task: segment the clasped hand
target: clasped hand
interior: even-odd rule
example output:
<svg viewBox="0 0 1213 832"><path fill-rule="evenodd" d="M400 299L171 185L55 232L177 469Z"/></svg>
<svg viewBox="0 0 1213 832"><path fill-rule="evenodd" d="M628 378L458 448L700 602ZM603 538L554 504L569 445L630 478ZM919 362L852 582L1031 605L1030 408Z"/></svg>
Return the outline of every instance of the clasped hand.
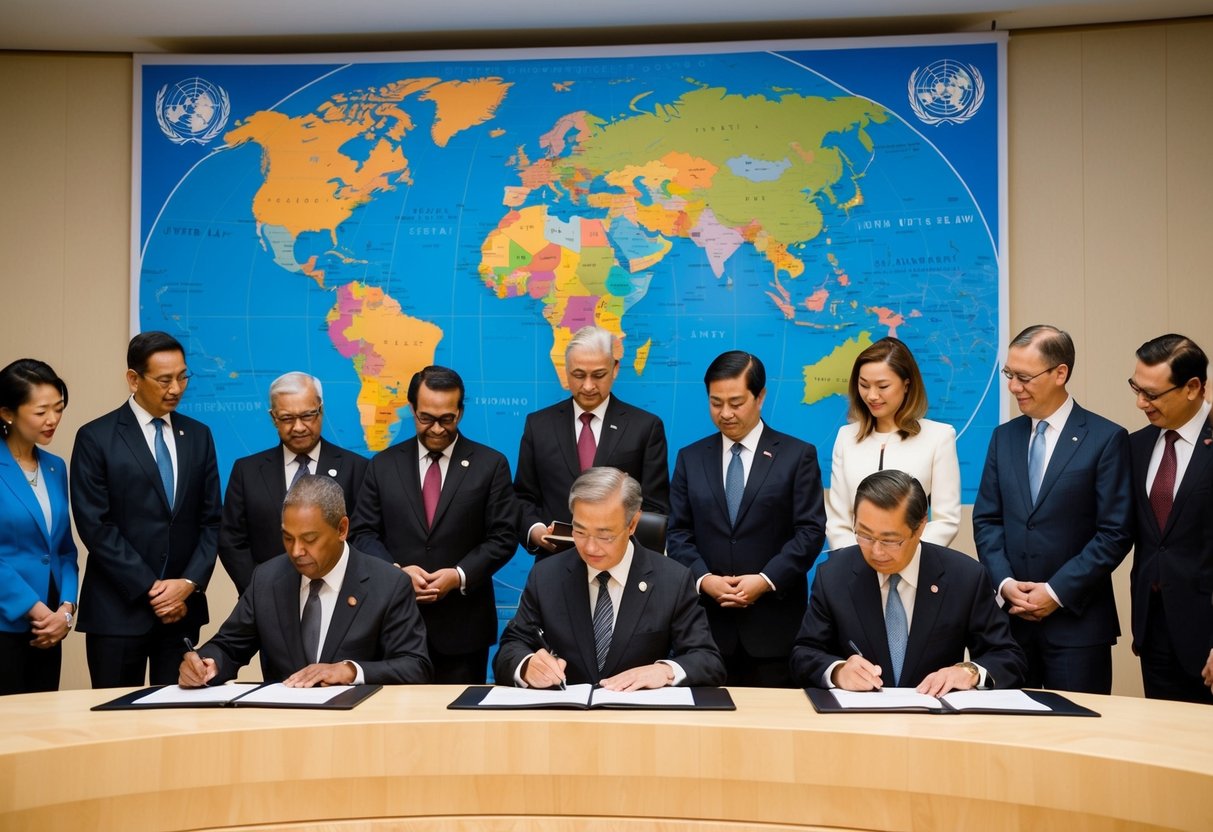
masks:
<svg viewBox="0 0 1213 832"><path fill-rule="evenodd" d="M1046 583L1008 580L1002 585L1002 594L1008 604L1008 612L1028 621L1039 622L1057 610L1059 606L1046 589Z"/></svg>
<svg viewBox="0 0 1213 832"><path fill-rule="evenodd" d="M164 579L155 581L148 593L148 599L156 616L165 624L175 623L185 617L188 608L185 600L194 592L195 586L190 581L183 579Z"/></svg>
<svg viewBox="0 0 1213 832"><path fill-rule="evenodd" d="M459 588L460 584L459 573L455 568L451 567L439 569L431 573L416 565L409 565L399 567L409 575L412 581L417 603L422 604L433 603L442 599L451 591Z"/></svg>
<svg viewBox="0 0 1213 832"><path fill-rule="evenodd" d="M700 589L716 601L722 608L742 608L751 606L764 594L770 590L770 586L760 574L746 574L735 576L706 575L701 582Z"/></svg>

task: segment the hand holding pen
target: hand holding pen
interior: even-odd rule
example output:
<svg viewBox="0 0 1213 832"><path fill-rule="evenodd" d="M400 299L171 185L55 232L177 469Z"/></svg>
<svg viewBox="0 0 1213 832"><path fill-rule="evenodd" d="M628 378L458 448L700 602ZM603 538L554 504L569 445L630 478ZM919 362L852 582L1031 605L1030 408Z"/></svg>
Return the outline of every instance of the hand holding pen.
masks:
<svg viewBox="0 0 1213 832"><path fill-rule="evenodd" d="M543 628L538 628L536 632L540 649L529 658L523 673L523 680L529 687L542 689L557 686L562 690L566 690L566 681L565 670L567 664L565 660L559 658L545 640Z"/></svg>
<svg viewBox="0 0 1213 832"><path fill-rule="evenodd" d="M881 666L873 664L866 659L854 641L848 641L848 645L852 651L852 655L843 662L835 666L831 675L831 680L836 687L846 690L855 691L863 691L880 690L883 686Z"/></svg>
<svg viewBox="0 0 1213 832"><path fill-rule="evenodd" d="M194 688L206 686L217 674L217 666L213 659L199 657L190 638L186 637L182 640L187 651L184 655L179 670L178 685L182 687Z"/></svg>

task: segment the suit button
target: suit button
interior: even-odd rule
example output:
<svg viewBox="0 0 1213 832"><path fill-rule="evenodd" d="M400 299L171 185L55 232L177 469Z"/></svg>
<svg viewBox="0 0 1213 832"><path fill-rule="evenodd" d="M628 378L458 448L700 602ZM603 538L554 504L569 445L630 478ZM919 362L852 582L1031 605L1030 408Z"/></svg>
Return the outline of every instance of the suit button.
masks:
<svg viewBox="0 0 1213 832"><path fill-rule="evenodd" d="M42 563L44 564L48 564L49 562L49 557L47 556L43 556L42 559Z"/></svg>
<svg viewBox="0 0 1213 832"><path fill-rule="evenodd" d="M730 544L736 544L738 540L734 539L730 539Z"/></svg>
<svg viewBox="0 0 1213 832"><path fill-rule="evenodd" d="M1029 523L1026 527L1030 530L1034 530L1034 523Z"/></svg>

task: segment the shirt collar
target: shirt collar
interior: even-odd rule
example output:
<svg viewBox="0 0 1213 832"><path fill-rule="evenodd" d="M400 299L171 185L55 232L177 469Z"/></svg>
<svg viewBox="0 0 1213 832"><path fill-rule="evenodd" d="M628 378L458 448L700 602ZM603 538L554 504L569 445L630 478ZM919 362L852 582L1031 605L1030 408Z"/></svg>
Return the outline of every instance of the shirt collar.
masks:
<svg viewBox="0 0 1213 832"><path fill-rule="evenodd" d="M601 421L605 423L605 414L610 402L611 398L609 394L598 407L590 411L585 411L573 399L574 404L575 418L579 420L581 415L586 412L590 412Z"/></svg>
<svg viewBox="0 0 1213 832"><path fill-rule="evenodd" d="M1194 416L1176 431L1184 441L1194 446L1199 438L1209 418L1210 412L1213 408L1208 401L1204 401ZM1160 438L1167 432L1163 430L1160 434Z"/></svg>
<svg viewBox="0 0 1213 832"><path fill-rule="evenodd" d="M449 461L452 457L454 447L459 440L458 434L455 438L440 454ZM427 458L430 452L420 440L420 437L417 442L418 458L419 463Z"/></svg>
<svg viewBox="0 0 1213 832"><path fill-rule="evenodd" d="M760 419L754 428L744 437L739 442L742 446L752 454L756 452L764 427L764 422ZM734 441L722 433L722 440L724 444L724 448L726 452L731 448Z"/></svg>
<svg viewBox="0 0 1213 832"><path fill-rule="evenodd" d="M1074 406L1074 401L1073 397L1067 394L1066 400L1052 413L1042 419L1032 419L1031 426L1034 433L1040 421L1047 421L1049 425L1053 430L1058 431L1062 430L1069 419Z"/></svg>
<svg viewBox="0 0 1213 832"><path fill-rule="evenodd" d="M128 400L131 409L141 427L146 428L156 417L153 416L140 405L136 401L133 393ZM172 424L171 417L173 413L170 412L161 417L165 422L167 426L171 428Z"/></svg>
<svg viewBox="0 0 1213 832"><path fill-rule="evenodd" d="M916 547L914 554L908 564L900 572L902 581L916 591L918 585L921 562L921 542ZM880 586L884 588L891 576L883 573L879 574Z"/></svg>
<svg viewBox="0 0 1213 832"><path fill-rule="evenodd" d="M634 554L634 543L629 539L624 555L617 564L606 571L622 586L626 586ZM596 584L598 575L605 570L595 570L587 568L589 584Z"/></svg>
<svg viewBox="0 0 1213 832"><path fill-rule="evenodd" d="M295 462L298 455L294 452L289 450L284 444L279 444L283 453L285 464L289 464ZM316 445L307 455L313 462L318 464L322 439Z"/></svg>
<svg viewBox="0 0 1213 832"><path fill-rule="evenodd" d="M348 541L343 543L343 551L341 557L329 572L321 578L327 587L336 592L340 592L348 568L350 552ZM300 574L301 584L301 591L308 589L311 579Z"/></svg>

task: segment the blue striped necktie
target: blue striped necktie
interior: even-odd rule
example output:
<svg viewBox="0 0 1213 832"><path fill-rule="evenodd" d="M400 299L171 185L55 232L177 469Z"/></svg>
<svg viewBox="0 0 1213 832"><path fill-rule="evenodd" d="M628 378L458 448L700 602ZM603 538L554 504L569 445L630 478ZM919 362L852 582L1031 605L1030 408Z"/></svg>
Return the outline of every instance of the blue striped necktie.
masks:
<svg viewBox="0 0 1213 832"><path fill-rule="evenodd" d="M174 504L173 463L163 433L166 424L164 419L157 417L152 420L155 430L154 444L155 452L155 459L166 497L170 509Z"/></svg>
<svg viewBox="0 0 1213 832"><path fill-rule="evenodd" d="M908 636L908 623L905 608L897 589L902 579L901 574L891 574L888 580L888 595L885 611L885 622L893 674L893 685L899 685L904 661Z"/></svg>
<svg viewBox="0 0 1213 832"><path fill-rule="evenodd" d="M609 651L613 627L613 605L607 587L610 577L610 572L602 571L596 577L599 587L593 618L593 626L596 649L596 655L598 670L602 671Z"/></svg>

